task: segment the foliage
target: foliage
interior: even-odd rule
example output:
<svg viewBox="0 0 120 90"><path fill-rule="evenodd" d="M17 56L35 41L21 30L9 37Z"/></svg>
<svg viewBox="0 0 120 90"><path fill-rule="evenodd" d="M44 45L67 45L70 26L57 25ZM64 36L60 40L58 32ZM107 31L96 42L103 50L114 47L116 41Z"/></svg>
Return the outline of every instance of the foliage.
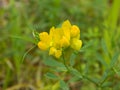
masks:
<svg viewBox="0 0 120 90"><path fill-rule="evenodd" d="M29 90L27 89L36 90L51 90L49 89L56 90L89 90L87 89L94 90L98 89L105 90L120 90L120 65L119 67L120 61L120 39L119 41L120 33L120 1L118 0L0 0L0 36L1 34L0 41L0 90ZM83 43L82 48L78 51L73 52L71 55L67 54L64 55L64 58L57 60L46 53L38 49L37 45L36 45L39 40L37 34L45 31L49 31L50 27L55 26L59 27L61 23L68 19L75 25L79 26L81 33L80 37ZM67 59L68 55L71 58Z"/></svg>

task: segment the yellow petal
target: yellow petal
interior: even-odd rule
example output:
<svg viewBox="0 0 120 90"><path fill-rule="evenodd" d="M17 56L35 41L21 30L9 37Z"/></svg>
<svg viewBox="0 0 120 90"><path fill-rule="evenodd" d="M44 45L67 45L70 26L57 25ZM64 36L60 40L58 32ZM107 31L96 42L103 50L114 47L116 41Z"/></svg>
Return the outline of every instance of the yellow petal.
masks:
<svg viewBox="0 0 120 90"><path fill-rule="evenodd" d="M62 51L61 50L57 50L55 53L55 57L58 58L60 58L62 54Z"/></svg>
<svg viewBox="0 0 120 90"><path fill-rule="evenodd" d="M38 44L38 47L42 50L46 50L50 47L48 46L44 43L44 42L40 41Z"/></svg>
<svg viewBox="0 0 120 90"><path fill-rule="evenodd" d="M63 22L62 27L63 32L65 37L69 40L70 40L70 35L71 23L70 24L69 20L65 20L67 21Z"/></svg>
<svg viewBox="0 0 120 90"><path fill-rule="evenodd" d="M70 44L69 40L68 40L64 35L60 41L61 48L62 47L68 47Z"/></svg>
<svg viewBox="0 0 120 90"><path fill-rule="evenodd" d="M49 36L47 32L43 32L39 34L39 35L41 41L46 41L46 38L50 37Z"/></svg>
<svg viewBox="0 0 120 90"><path fill-rule="evenodd" d="M51 47L49 51L49 55L54 55L57 50L55 49L57 48Z"/></svg>
<svg viewBox="0 0 120 90"><path fill-rule="evenodd" d="M53 46L57 48L61 47L60 46L60 41L63 35L61 28L56 28L53 33L53 39L52 37Z"/></svg>
<svg viewBox="0 0 120 90"><path fill-rule="evenodd" d="M48 47L50 47L52 43L51 44L52 38L50 36L50 34L49 36L47 32L43 32L39 34L41 42L42 42Z"/></svg>
<svg viewBox="0 0 120 90"><path fill-rule="evenodd" d="M73 25L71 29L71 37L75 37L79 38L80 36L80 31L79 27L78 27L75 25Z"/></svg>
<svg viewBox="0 0 120 90"><path fill-rule="evenodd" d="M55 30L55 27L53 27L51 28L49 33L51 38L53 38Z"/></svg>
<svg viewBox="0 0 120 90"><path fill-rule="evenodd" d="M76 50L80 50L80 49L82 45L82 41L78 39L74 38L71 40L71 47Z"/></svg>
<svg viewBox="0 0 120 90"><path fill-rule="evenodd" d="M49 53L49 55L52 55L56 57L56 58L60 58L61 54L62 56L62 51L61 50L57 50L55 47L51 47Z"/></svg>
<svg viewBox="0 0 120 90"><path fill-rule="evenodd" d="M71 26L71 24L69 20L67 20L63 22L62 27L66 27L70 28Z"/></svg>

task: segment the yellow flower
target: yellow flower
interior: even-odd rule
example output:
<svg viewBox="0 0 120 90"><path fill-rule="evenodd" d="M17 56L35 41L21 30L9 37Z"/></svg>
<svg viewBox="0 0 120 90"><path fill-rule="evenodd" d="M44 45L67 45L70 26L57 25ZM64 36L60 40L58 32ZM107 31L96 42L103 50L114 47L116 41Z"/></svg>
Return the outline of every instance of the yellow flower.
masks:
<svg viewBox="0 0 120 90"><path fill-rule="evenodd" d="M62 37L62 33L63 35L61 28L56 28L52 27L50 30L50 37L52 38L51 43L52 41L52 46L57 47L55 48L60 48L60 40Z"/></svg>
<svg viewBox="0 0 120 90"><path fill-rule="evenodd" d="M63 47L68 47L70 44L69 40L68 40L64 35L60 41L60 46Z"/></svg>
<svg viewBox="0 0 120 90"><path fill-rule="evenodd" d="M38 42L38 47L42 50L47 50L50 46L51 42L51 38L48 34L47 32L43 32L39 34L40 40L42 41Z"/></svg>
<svg viewBox="0 0 120 90"><path fill-rule="evenodd" d="M64 36L68 39L69 42L70 38L70 34L71 24L69 21L69 20L66 20L64 23L63 21L62 28Z"/></svg>
<svg viewBox="0 0 120 90"><path fill-rule="evenodd" d="M79 39L80 35L80 29L75 25L73 25L71 29L71 37L75 37Z"/></svg>
<svg viewBox="0 0 120 90"><path fill-rule="evenodd" d="M47 50L48 48L48 46L46 45L47 44L41 41L39 42L38 43L38 47L42 50Z"/></svg>
<svg viewBox="0 0 120 90"><path fill-rule="evenodd" d="M52 55L56 57L56 58L60 58L61 54L62 56L62 51L61 50L57 50L55 47L51 47L49 53L49 55Z"/></svg>
<svg viewBox="0 0 120 90"><path fill-rule="evenodd" d="M57 50L55 53L55 57L58 58L60 58L62 54L62 51L61 50Z"/></svg>
<svg viewBox="0 0 120 90"><path fill-rule="evenodd" d="M52 27L50 30L49 34L46 32L40 33L39 38L40 36L40 41L38 43L38 47L42 50L49 50L49 55L52 55L56 57L56 58L60 58L62 55L62 53L63 47L65 51L65 48L69 48L66 50L70 49L70 47L75 50L79 50L80 49L82 45L82 41L78 38L80 38L80 31L79 27L75 25L70 25L72 24L68 21L70 20L67 20L63 22L62 26L58 28Z"/></svg>
<svg viewBox="0 0 120 90"><path fill-rule="evenodd" d="M76 50L80 50L80 49L82 45L82 41L78 39L74 38L71 40L71 47Z"/></svg>
<svg viewBox="0 0 120 90"><path fill-rule="evenodd" d="M54 55L56 51L57 51L55 47L51 47L49 51L49 55Z"/></svg>

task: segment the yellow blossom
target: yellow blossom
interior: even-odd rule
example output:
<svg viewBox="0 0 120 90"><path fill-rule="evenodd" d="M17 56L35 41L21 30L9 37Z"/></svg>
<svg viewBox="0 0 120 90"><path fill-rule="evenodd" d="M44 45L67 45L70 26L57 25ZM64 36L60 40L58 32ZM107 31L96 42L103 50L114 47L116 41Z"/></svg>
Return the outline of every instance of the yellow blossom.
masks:
<svg viewBox="0 0 120 90"><path fill-rule="evenodd" d="M63 47L67 47L71 44L70 43L66 37L64 35L60 41L60 46Z"/></svg>
<svg viewBox="0 0 120 90"><path fill-rule="evenodd" d="M80 34L80 29L75 25L73 25L71 29L71 37L77 37L79 40Z"/></svg>
<svg viewBox="0 0 120 90"><path fill-rule="evenodd" d="M51 37L49 36L47 32L43 32L39 34L40 40L42 40L38 43L38 47L42 50L47 50L50 46L51 41Z"/></svg>
<svg viewBox="0 0 120 90"><path fill-rule="evenodd" d="M52 55L56 57L56 58L60 58L61 54L62 56L62 51L61 50L57 50L55 47L51 47L49 53L49 55Z"/></svg>
<svg viewBox="0 0 120 90"><path fill-rule="evenodd" d="M41 41L42 42L38 42L38 47L42 50L47 50L48 48L49 47L45 44L47 43L45 43Z"/></svg>
<svg viewBox="0 0 120 90"><path fill-rule="evenodd" d="M62 51L61 50L57 50L55 53L55 57L58 58L60 58L62 54Z"/></svg>
<svg viewBox="0 0 120 90"><path fill-rule="evenodd" d="M63 21L62 27L63 33L65 37L69 40L70 40L70 34L71 24L67 19L64 23Z"/></svg>
<svg viewBox="0 0 120 90"><path fill-rule="evenodd" d="M57 48L51 47L49 51L49 55L54 55L57 50L55 49Z"/></svg>
<svg viewBox="0 0 120 90"><path fill-rule="evenodd" d="M82 45L82 41L78 39L74 38L71 40L71 47L76 50L80 50L80 49Z"/></svg>
<svg viewBox="0 0 120 90"><path fill-rule="evenodd" d="M57 48L61 47L60 46L60 40L62 37L62 33L63 35L61 28L56 28L52 27L50 30L50 36L52 39L51 38L52 46L53 46Z"/></svg>
<svg viewBox="0 0 120 90"><path fill-rule="evenodd" d="M80 49L82 45L82 41L80 39L80 31L79 27L75 25L70 25L72 24L68 21L70 20L67 20L63 22L62 26L58 28L52 27L50 30L49 34L46 32L44 32L40 33L39 38L40 36L40 41L38 43L38 47L42 50L49 50L49 55L52 55L56 57L56 58L60 58L62 55L63 47L65 51L65 48L69 48L66 50L73 48L71 49L78 50Z"/></svg>

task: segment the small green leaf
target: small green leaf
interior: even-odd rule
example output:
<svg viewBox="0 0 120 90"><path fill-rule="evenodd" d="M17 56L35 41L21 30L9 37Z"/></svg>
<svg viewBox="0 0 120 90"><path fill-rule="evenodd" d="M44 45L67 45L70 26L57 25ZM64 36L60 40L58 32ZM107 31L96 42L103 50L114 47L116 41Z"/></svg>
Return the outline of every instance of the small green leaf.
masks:
<svg viewBox="0 0 120 90"><path fill-rule="evenodd" d="M105 71L102 77L103 80L107 77L109 73L109 69Z"/></svg>
<svg viewBox="0 0 120 90"><path fill-rule="evenodd" d="M68 81L71 82L75 82L80 80L82 79L76 76L74 76Z"/></svg>
<svg viewBox="0 0 120 90"><path fill-rule="evenodd" d="M61 63L57 61L52 59L47 59L49 60L44 60L44 64L52 67L65 67L64 64Z"/></svg>
<svg viewBox="0 0 120 90"><path fill-rule="evenodd" d="M76 54L72 53L71 57L70 58L70 65L73 66L74 66L75 62Z"/></svg>
<svg viewBox="0 0 120 90"><path fill-rule="evenodd" d="M88 48L93 45L93 40L91 40L91 41L86 44L88 45L83 46L80 50L79 52L83 52L84 51Z"/></svg>
<svg viewBox="0 0 120 90"><path fill-rule="evenodd" d="M103 58L99 53L96 53L96 57L100 63L106 67L107 67L107 64Z"/></svg>
<svg viewBox="0 0 120 90"><path fill-rule="evenodd" d="M73 68L70 69L71 74L72 74L77 77L79 78L83 78L80 72L77 70Z"/></svg>
<svg viewBox="0 0 120 90"><path fill-rule="evenodd" d="M49 72L45 74L46 77L52 79L58 79L58 77L54 74Z"/></svg>
<svg viewBox="0 0 120 90"><path fill-rule="evenodd" d="M67 70L67 68L65 67L59 67L55 68L57 69L53 68L54 70L52 71L61 72L66 72Z"/></svg>
<svg viewBox="0 0 120 90"><path fill-rule="evenodd" d="M112 85L112 82L107 82L103 83L104 84L100 87L108 87Z"/></svg>
<svg viewBox="0 0 120 90"><path fill-rule="evenodd" d="M113 57L110 63L110 68L112 68L115 64L118 59L119 53L120 52L116 52Z"/></svg>
<svg viewBox="0 0 120 90"><path fill-rule="evenodd" d="M107 46L104 39L102 39L101 42L102 48L105 54L108 55L109 55Z"/></svg>
<svg viewBox="0 0 120 90"><path fill-rule="evenodd" d="M107 69L104 73L100 81L101 85L103 85L105 81L108 77L110 74L110 69Z"/></svg>
<svg viewBox="0 0 120 90"><path fill-rule="evenodd" d="M39 37L39 33L37 31L33 30L33 35L35 38L37 43L38 42L40 41Z"/></svg>
<svg viewBox="0 0 120 90"><path fill-rule="evenodd" d="M68 84L66 83L62 80L60 80L60 86L62 90L69 90Z"/></svg>

